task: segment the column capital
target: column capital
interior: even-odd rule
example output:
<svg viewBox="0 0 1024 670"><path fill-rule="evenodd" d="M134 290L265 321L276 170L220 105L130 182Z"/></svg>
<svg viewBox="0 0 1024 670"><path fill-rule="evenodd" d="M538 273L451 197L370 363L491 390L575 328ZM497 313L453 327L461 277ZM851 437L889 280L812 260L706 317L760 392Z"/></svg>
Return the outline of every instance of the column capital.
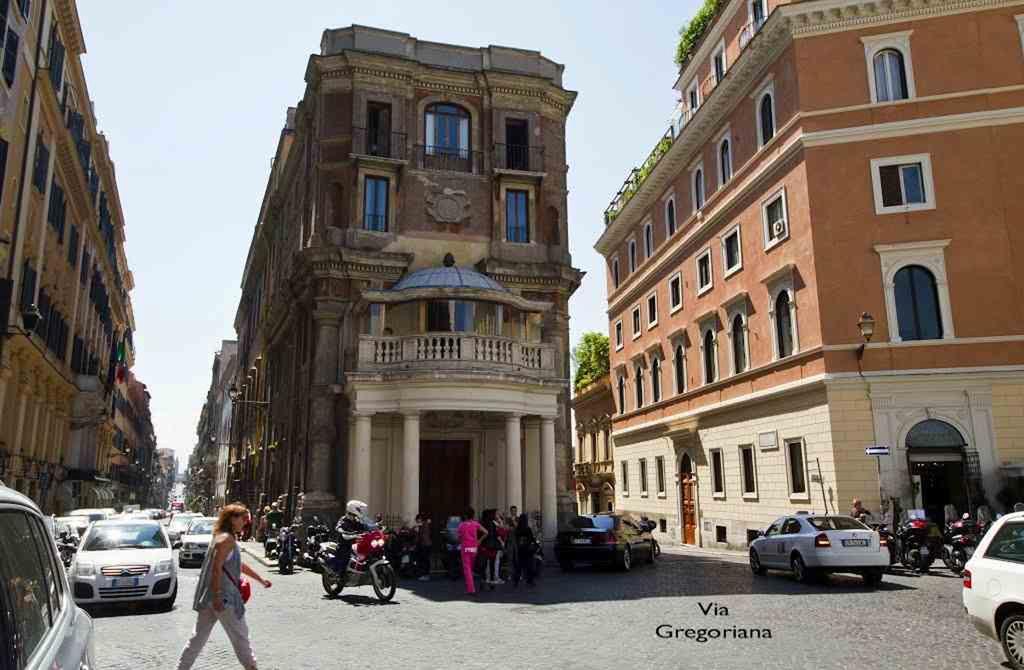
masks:
<svg viewBox="0 0 1024 670"><path fill-rule="evenodd" d="M402 410L401 412L404 421L417 420L417 421L421 419L421 412L418 410Z"/></svg>
<svg viewBox="0 0 1024 670"><path fill-rule="evenodd" d="M507 412L505 416L506 421L518 421L522 419L525 415L519 412Z"/></svg>

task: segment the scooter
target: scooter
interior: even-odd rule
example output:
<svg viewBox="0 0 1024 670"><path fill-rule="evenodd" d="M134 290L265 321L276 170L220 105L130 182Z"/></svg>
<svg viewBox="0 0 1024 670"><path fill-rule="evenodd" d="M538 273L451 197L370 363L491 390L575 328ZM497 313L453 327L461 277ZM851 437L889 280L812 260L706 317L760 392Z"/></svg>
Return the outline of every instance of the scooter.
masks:
<svg viewBox="0 0 1024 670"><path fill-rule="evenodd" d="M70 568L78 549L77 535L74 540L69 536L62 534L57 539L57 545L61 558L62 562L66 568Z"/></svg>
<svg viewBox="0 0 1024 670"><path fill-rule="evenodd" d="M976 521L971 520L969 514L964 514L962 519L949 523L943 536L942 559L948 568L956 575L961 574L967 562L972 556L977 545L984 533L984 527Z"/></svg>
<svg viewBox="0 0 1024 670"><path fill-rule="evenodd" d="M265 557L270 560L275 560L278 556L278 534L276 526L268 528L264 542L264 547Z"/></svg>
<svg viewBox="0 0 1024 670"><path fill-rule="evenodd" d="M941 555L942 547L942 534L935 523L924 519L910 519L901 525L897 531L896 537L898 549L897 554L902 564L918 573L926 573L936 558Z"/></svg>
<svg viewBox="0 0 1024 670"><path fill-rule="evenodd" d="M394 569L385 554L386 540L384 533L378 529L374 529L360 535L352 544L352 548L347 566L342 564L343 551L339 552L339 544L334 542L323 543L319 559L323 587L328 596L337 597L345 587L372 585L375 594L380 602L388 602L394 597L397 586L397 576Z"/></svg>
<svg viewBox="0 0 1024 670"><path fill-rule="evenodd" d="M294 565L297 552L297 539L292 526L285 525L280 530L278 536L278 565L280 574L291 574L294 570Z"/></svg>

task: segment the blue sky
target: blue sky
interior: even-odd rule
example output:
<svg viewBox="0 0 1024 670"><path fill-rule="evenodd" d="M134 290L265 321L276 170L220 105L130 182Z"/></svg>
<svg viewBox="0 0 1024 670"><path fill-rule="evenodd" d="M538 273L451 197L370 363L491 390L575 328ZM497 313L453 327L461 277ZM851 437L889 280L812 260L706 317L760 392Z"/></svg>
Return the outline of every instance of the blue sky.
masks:
<svg viewBox="0 0 1024 670"><path fill-rule="evenodd" d="M421 39L474 46L503 45L534 49L565 65L564 86L580 92L568 124L569 234L574 265L589 274L571 304L573 342L586 330L606 331L604 267L593 246L603 227L602 212L631 167L641 162L667 127L674 102L672 87L676 72L672 60L679 27L696 10L697 0L678 2L446 2L230 1L78 0L87 51L82 60L99 125L110 143L126 222L126 252L136 283L132 296L136 320L137 376L150 387L158 445L176 449L183 461L194 445L196 424L209 382L212 358L222 339L231 339L242 268L286 109L301 98L308 55L318 50L322 31L355 23L407 32Z"/></svg>

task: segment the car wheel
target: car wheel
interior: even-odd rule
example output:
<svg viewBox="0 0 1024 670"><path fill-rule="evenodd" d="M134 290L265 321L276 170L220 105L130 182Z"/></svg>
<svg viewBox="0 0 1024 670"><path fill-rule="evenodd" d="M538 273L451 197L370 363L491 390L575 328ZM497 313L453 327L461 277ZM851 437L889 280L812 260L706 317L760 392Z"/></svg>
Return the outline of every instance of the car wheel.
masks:
<svg viewBox="0 0 1024 670"><path fill-rule="evenodd" d="M620 559L620 563L619 567L624 571L630 571L632 566L631 550L629 545L625 545L622 555Z"/></svg>
<svg viewBox="0 0 1024 670"><path fill-rule="evenodd" d="M876 569L865 570L862 575L863 579L865 585L872 588L876 587L882 580L883 576L883 571L880 567Z"/></svg>
<svg viewBox="0 0 1024 670"><path fill-rule="evenodd" d="M751 570L754 575L761 576L766 575L766 568L762 565L758 554L756 550L752 548L749 553L749 562Z"/></svg>
<svg viewBox="0 0 1024 670"><path fill-rule="evenodd" d="M649 546L648 559L648 564L654 564L656 556L660 553L660 549L658 545L656 540L652 540Z"/></svg>
<svg viewBox="0 0 1024 670"><path fill-rule="evenodd" d="M172 611L176 598L178 590L177 584L176 583L174 589L172 592L171 596L164 601L161 601L158 609L161 612L168 612Z"/></svg>
<svg viewBox="0 0 1024 670"><path fill-rule="evenodd" d="M1000 638L1006 659L1015 670L1024 670L1024 613L1017 612L1008 616L1003 622L1000 628Z"/></svg>
<svg viewBox="0 0 1024 670"><path fill-rule="evenodd" d="M812 576L810 572L807 568L802 558L799 554L795 554L791 560L791 567L795 580L800 583L806 583L810 582Z"/></svg>

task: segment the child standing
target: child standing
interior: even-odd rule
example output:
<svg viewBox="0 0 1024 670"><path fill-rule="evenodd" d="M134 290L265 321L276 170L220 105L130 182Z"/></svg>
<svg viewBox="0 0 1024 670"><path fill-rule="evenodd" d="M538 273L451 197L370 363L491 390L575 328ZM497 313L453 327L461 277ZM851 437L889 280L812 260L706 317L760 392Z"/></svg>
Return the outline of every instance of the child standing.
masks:
<svg viewBox="0 0 1024 670"><path fill-rule="evenodd" d="M459 524L457 533L461 548L461 555L464 579L467 593L471 595L476 594L473 576L473 569L477 554L480 540L487 537L487 532L475 518L475 512L472 508L468 508L464 516L464 520Z"/></svg>

